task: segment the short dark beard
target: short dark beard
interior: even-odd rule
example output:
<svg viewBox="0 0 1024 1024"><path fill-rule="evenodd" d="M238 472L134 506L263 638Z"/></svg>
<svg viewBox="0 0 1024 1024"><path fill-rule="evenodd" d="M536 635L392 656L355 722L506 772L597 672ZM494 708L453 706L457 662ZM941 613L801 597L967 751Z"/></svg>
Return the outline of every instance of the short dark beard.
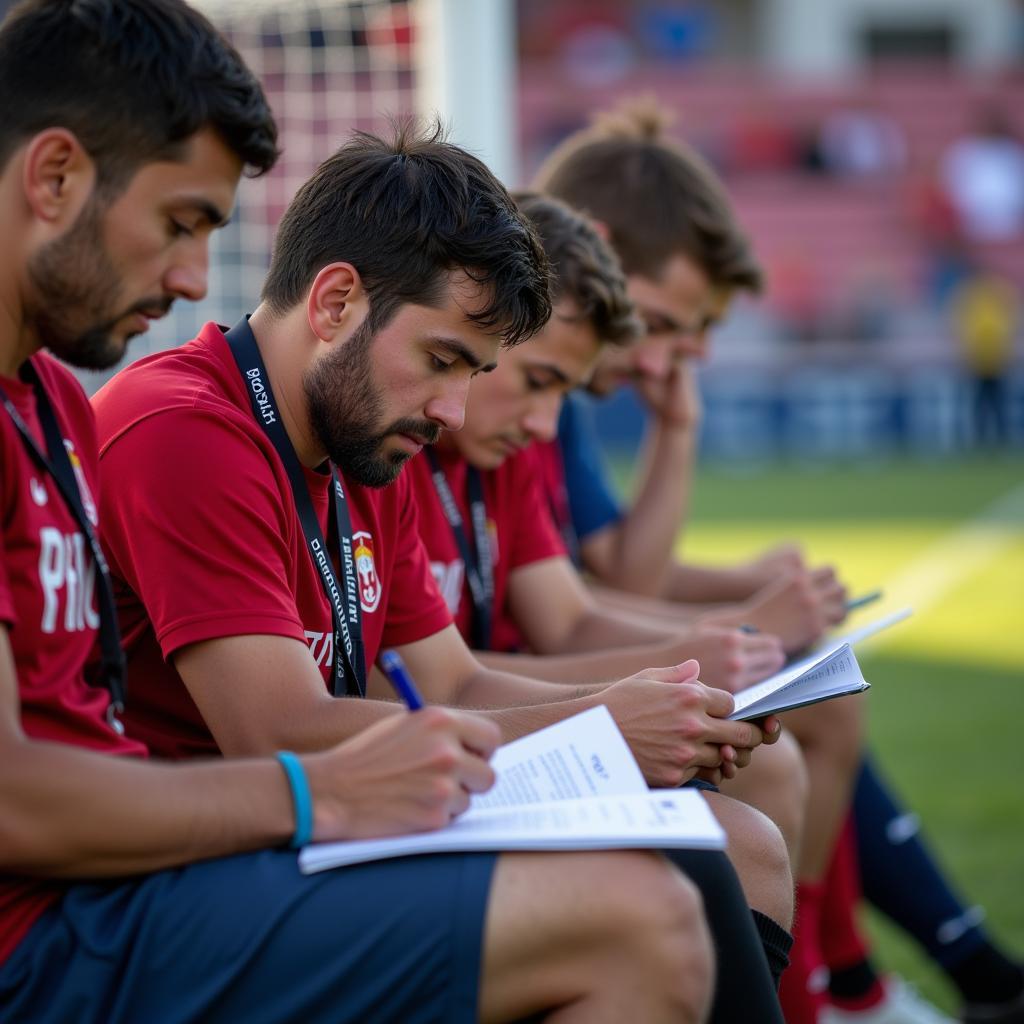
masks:
<svg viewBox="0 0 1024 1024"><path fill-rule="evenodd" d="M433 444L440 435L440 427L431 421L403 418L381 430L374 414L382 406L380 390L373 383L370 349L377 332L371 323L365 321L348 340L335 351L318 361L304 374L303 385L313 431L332 462L339 467L349 480L370 487L385 487L394 481L410 456L406 452L381 453L382 445L387 436L399 433L409 434Z"/></svg>
<svg viewBox="0 0 1024 1024"><path fill-rule="evenodd" d="M28 263L27 270L32 296L26 307L26 322L34 331L41 344L72 365L88 369L102 369L112 366L122 358L130 335L116 341L111 332L116 324L130 313L168 311L173 300L163 296L145 299L116 315L112 313L120 291L119 275L104 244L101 219L106 207L98 198L92 197L66 234L46 244Z"/></svg>

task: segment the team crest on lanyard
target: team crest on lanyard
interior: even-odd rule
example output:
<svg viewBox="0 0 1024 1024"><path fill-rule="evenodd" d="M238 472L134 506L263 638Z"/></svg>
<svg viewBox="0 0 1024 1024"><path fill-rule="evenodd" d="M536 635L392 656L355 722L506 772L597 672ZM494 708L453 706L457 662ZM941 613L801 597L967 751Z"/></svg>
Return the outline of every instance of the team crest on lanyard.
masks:
<svg viewBox="0 0 1024 1024"><path fill-rule="evenodd" d="M382 592L382 585L375 566L372 535L364 531L353 533L353 545L361 608L368 613L374 612L379 604Z"/></svg>
<svg viewBox="0 0 1024 1024"><path fill-rule="evenodd" d="M83 509L93 527L98 526L98 516L95 503L84 474L81 463L72 443L65 439L64 443L80 494Z"/></svg>

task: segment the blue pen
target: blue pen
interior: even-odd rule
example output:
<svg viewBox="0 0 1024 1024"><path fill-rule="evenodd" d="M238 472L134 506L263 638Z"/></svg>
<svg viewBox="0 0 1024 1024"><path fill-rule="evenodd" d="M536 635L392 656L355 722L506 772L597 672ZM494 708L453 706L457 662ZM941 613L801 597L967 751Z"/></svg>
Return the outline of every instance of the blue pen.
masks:
<svg viewBox="0 0 1024 1024"><path fill-rule="evenodd" d="M424 707L424 702L407 670L401 657L393 648L381 652L378 664L387 677L398 695L411 712Z"/></svg>

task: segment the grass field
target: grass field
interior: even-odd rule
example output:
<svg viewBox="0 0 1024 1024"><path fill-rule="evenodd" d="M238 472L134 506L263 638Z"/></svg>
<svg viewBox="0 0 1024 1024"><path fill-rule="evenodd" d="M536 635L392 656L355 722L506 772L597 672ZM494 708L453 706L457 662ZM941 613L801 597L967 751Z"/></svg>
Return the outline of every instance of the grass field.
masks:
<svg viewBox="0 0 1024 1024"><path fill-rule="evenodd" d="M911 604L916 614L861 652L862 667L873 688L869 696L871 744L884 770L923 821L928 837L968 901L984 905L991 930L1024 958L1024 458L933 464L892 463L865 467L817 469L775 467L763 474L737 476L711 471L701 474L695 491L692 526L679 545L689 558L716 561L742 558L785 539L800 539L814 561L834 563L854 594L884 586L886 599L850 622L853 626L883 611ZM956 1004L943 979L900 934L873 915L869 921L879 964L902 974L948 1010Z"/></svg>

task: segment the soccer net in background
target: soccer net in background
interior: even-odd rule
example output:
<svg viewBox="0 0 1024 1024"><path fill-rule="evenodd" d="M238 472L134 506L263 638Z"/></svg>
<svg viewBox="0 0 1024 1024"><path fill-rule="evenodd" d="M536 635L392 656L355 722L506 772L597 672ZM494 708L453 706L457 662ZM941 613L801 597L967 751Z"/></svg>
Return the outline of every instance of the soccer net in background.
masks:
<svg viewBox="0 0 1024 1024"><path fill-rule="evenodd" d="M388 116L415 110L412 34L415 0L191 0L230 40L262 83L277 121L282 155L274 168L261 178L243 180L230 224L215 233L211 244L208 297L199 303L178 300L167 317L153 324L148 333L133 340L128 352L131 359L187 341L209 320L230 324L256 305L270 255L276 224L295 191L322 160L335 150L352 129L378 131L386 129ZM86 387L94 391L108 375L87 374Z"/></svg>

